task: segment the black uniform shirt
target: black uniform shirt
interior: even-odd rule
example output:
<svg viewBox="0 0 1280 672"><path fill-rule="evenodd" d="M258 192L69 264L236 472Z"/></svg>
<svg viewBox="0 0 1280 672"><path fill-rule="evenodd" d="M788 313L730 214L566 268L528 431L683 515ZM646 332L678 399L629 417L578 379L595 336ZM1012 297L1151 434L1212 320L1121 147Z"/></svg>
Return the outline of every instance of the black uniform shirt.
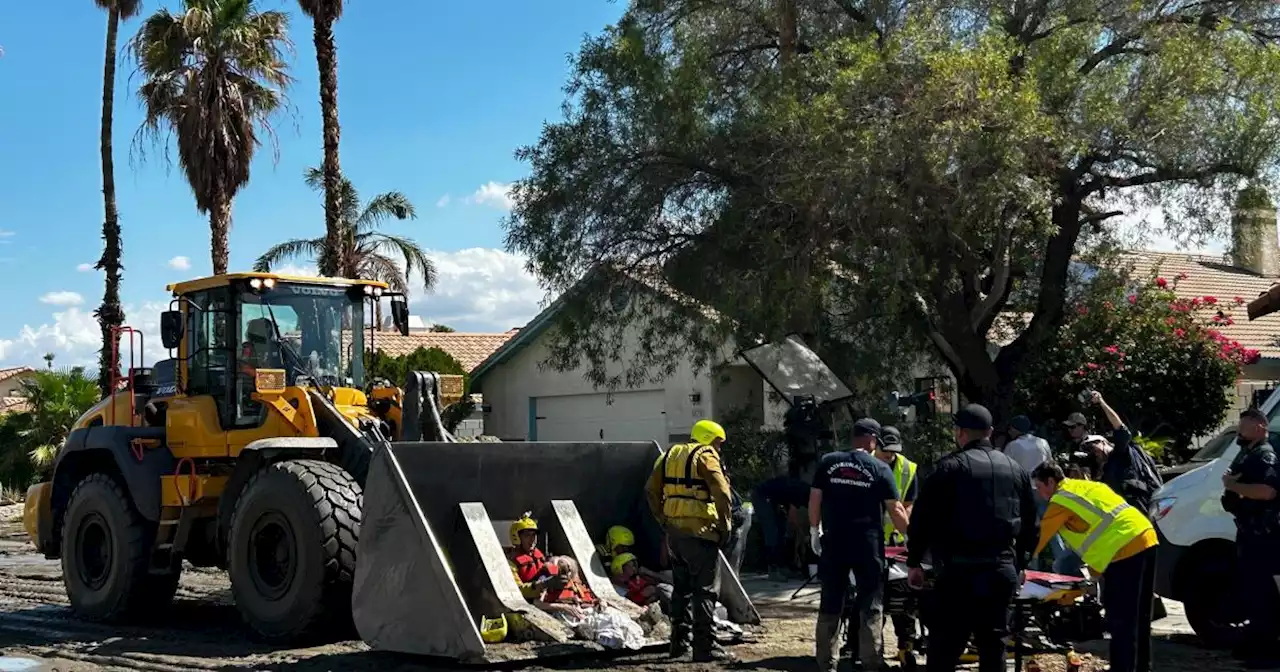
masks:
<svg viewBox="0 0 1280 672"><path fill-rule="evenodd" d="M908 534L908 566L920 566L926 552L931 552L935 562L965 564L1012 563L1020 570L1025 569L1038 541L1037 510L1029 475L1014 461L1003 453L995 450L989 440L982 439L973 442L939 460L935 469L922 485L912 512Z"/></svg>
<svg viewBox="0 0 1280 672"><path fill-rule="evenodd" d="M1262 440L1252 447L1242 448L1229 467L1228 473L1240 475L1239 482L1243 484L1267 484L1280 491L1280 470L1277 466L1277 457L1274 447L1266 440ZM1273 523L1271 514L1275 507L1275 501L1267 501L1246 499L1234 492L1224 491L1222 501L1223 507L1233 514L1242 530L1264 533L1266 528Z"/></svg>
<svg viewBox="0 0 1280 672"><path fill-rule="evenodd" d="M884 501L899 499L892 472L884 463L868 453L856 450L849 452L837 451L823 456L814 478L812 487L822 491L822 504L823 542L824 552L858 551L883 539Z"/></svg>

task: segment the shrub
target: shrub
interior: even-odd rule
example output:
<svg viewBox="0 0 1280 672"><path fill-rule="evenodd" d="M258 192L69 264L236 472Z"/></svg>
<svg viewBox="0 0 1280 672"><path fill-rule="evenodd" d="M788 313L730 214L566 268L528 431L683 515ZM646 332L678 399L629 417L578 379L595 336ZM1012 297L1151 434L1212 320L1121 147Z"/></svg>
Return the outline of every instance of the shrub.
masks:
<svg viewBox="0 0 1280 672"><path fill-rule="evenodd" d="M435 347L429 348L421 347L406 356L391 357L380 350L372 353L366 353L366 377L369 381L378 378L386 378L392 385L403 387L410 371L427 371L441 374L462 375L464 380L463 401L447 407L442 415L442 421L447 431L452 432L473 410L472 405L469 401L470 385L470 376L461 363L444 350Z"/></svg>

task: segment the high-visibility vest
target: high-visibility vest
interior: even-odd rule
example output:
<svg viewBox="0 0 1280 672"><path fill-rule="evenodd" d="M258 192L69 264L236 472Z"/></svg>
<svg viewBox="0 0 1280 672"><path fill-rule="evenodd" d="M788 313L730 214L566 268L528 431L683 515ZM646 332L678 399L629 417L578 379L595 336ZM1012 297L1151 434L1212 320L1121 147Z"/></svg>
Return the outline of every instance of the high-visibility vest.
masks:
<svg viewBox="0 0 1280 672"><path fill-rule="evenodd" d="M716 507L711 495L707 482L698 475L695 463L696 458L704 451L715 450L709 446L691 443L675 445L661 457L657 466L663 470L663 514L666 519L683 518L705 519L711 521L718 520Z"/></svg>
<svg viewBox="0 0 1280 672"><path fill-rule="evenodd" d="M1063 527L1059 533L1064 542L1079 555L1084 563L1100 572L1105 572L1115 555L1132 541L1153 528L1152 523L1137 509L1128 504L1123 498L1103 483L1076 479L1064 479L1050 501L1068 510L1086 523L1087 529L1082 532L1075 532Z"/></svg>
<svg viewBox="0 0 1280 672"><path fill-rule="evenodd" d="M893 466L893 473L899 496L899 501L904 501L907 489L915 478L918 465L898 453ZM892 536L896 529L891 519L886 513L884 520L884 539L886 543L890 542ZM905 542L905 534L901 535Z"/></svg>

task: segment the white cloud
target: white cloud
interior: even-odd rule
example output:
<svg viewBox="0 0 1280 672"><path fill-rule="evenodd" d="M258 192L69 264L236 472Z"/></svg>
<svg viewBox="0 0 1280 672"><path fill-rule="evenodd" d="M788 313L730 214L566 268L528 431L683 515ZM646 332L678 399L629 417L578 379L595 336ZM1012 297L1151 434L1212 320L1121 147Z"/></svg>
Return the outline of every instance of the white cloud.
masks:
<svg viewBox="0 0 1280 672"><path fill-rule="evenodd" d="M436 205L438 208L442 208L446 207L450 204L451 200L451 196L449 194L445 194L437 201Z"/></svg>
<svg viewBox="0 0 1280 672"><path fill-rule="evenodd" d="M511 184L490 181L482 186L468 198L468 202L475 204L486 205L509 211L515 204L511 195Z"/></svg>
<svg viewBox="0 0 1280 672"><path fill-rule="evenodd" d="M479 332L500 332L523 326L542 309L540 303L545 295L535 279L524 267L524 258L499 249L485 248L470 248L451 252L432 251L428 253L435 264L438 276L435 289L429 294L423 292L420 282L412 282L411 299L414 313L420 315L426 323L445 324L460 331Z"/></svg>
<svg viewBox="0 0 1280 672"><path fill-rule="evenodd" d="M0 229L0 238L7 238L15 236L16 232L10 230Z"/></svg>
<svg viewBox="0 0 1280 672"><path fill-rule="evenodd" d="M191 267L190 259L185 256L175 256L166 263L168 267L175 270L189 270Z"/></svg>
<svg viewBox="0 0 1280 672"><path fill-rule="evenodd" d="M43 303L60 306L73 306L82 304L84 300L82 296L78 293L70 291L57 291L44 294L39 300Z"/></svg>
<svg viewBox="0 0 1280 672"><path fill-rule="evenodd" d="M90 272L95 270L94 264L90 263L82 263L76 266L76 270L79 272Z"/></svg>
<svg viewBox="0 0 1280 672"><path fill-rule="evenodd" d="M53 313L49 322L36 326L24 325L13 338L0 338L0 365L44 366L40 360L45 353L54 353L54 367L85 366L91 368L96 367L101 341L100 326L90 311L73 306L62 311ZM145 351L135 350L135 365L152 364L157 359L167 357L167 352L160 346L159 329L159 315L169 306L165 300L125 305L125 324L143 331ZM129 345L126 338L121 344L121 359L127 367L129 360Z"/></svg>

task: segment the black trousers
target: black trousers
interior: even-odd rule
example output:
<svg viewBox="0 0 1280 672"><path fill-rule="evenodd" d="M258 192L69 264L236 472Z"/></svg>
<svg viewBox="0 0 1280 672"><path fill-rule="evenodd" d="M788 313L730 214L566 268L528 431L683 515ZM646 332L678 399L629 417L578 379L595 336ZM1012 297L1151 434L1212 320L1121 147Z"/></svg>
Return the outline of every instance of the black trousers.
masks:
<svg viewBox="0 0 1280 672"><path fill-rule="evenodd" d="M673 571L673 592L671 602L672 641L688 641L691 632L694 651L710 650L714 644L713 622L715 605L719 591L719 546L714 542L671 530L669 534L670 557Z"/></svg>
<svg viewBox="0 0 1280 672"><path fill-rule="evenodd" d="M955 565L942 568L936 578L934 588L925 608L925 620L928 630L928 651L926 668L928 672L954 672L971 636L979 653L979 672L1004 672L1006 668L1004 639L1009 633L1010 608L1018 587L1017 570L1010 562L987 566Z"/></svg>
<svg viewBox="0 0 1280 672"><path fill-rule="evenodd" d="M1150 645L1156 550L1152 548L1125 559L1112 562L1102 576L1101 595L1106 614L1107 626L1110 636L1110 664L1112 672L1148 672L1151 668L1151 654Z"/></svg>
<svg viewBox="0 0 1280 672"><path fill-rule="evenodd" d="M1238 531L1236 541L1237 557L1236 590L1249 622L1243 634L1242 647L1263 654L1273 647L1277 633L1276 612L1280 607L1280 597L1277 593L1277 582L1280 575L1280 539L1274 539L1266 535L1250 533L1242 529Z"/></svg>

